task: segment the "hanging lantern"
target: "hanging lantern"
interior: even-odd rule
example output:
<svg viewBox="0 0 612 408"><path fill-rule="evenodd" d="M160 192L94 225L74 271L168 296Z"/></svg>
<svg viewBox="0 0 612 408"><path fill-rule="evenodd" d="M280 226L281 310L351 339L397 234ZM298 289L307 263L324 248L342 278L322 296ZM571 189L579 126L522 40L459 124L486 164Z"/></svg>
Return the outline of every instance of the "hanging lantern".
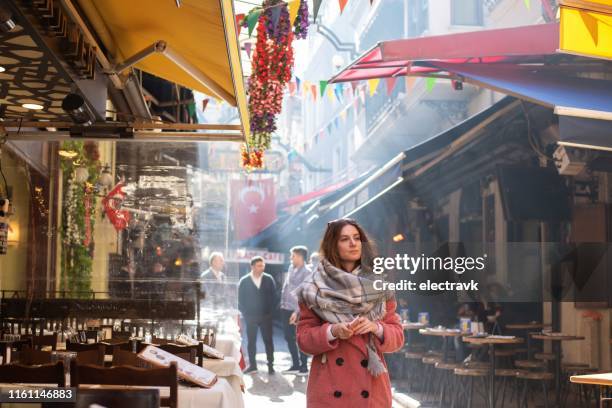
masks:
<svg viewBox="0 0 612 408"><path fill-rule="evenodd" d="M82 166L75 168L75 179L77 183L83 183L87 181L89 177L89 172L87 168Z"/></svg>

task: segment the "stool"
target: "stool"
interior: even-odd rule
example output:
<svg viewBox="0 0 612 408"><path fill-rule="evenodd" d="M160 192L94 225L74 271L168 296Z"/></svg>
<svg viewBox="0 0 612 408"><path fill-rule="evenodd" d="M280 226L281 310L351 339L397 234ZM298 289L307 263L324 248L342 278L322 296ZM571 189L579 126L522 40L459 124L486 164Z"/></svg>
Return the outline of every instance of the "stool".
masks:
<svg viewBox="0 0 612 408"><path fill-rule="evenodd" d="M488 375L488 369L464 368L454 369L454 374L457 378L460 385L464 378L468 383L467 389L460 386L457 387L457 392L451 404L451 408L455 407L456 403L458 407L465 408L471 408L473 399L474 383L475 379L481 379L484 385L484 389L486 390L487 386L486 380ZM486 393L482 396L486 404ZM463 403L463 397L467 397L464 405Z"/></svg>
<svg viewBox="0 0 612 408"><path fill-rule="evenodd" d="M444 404L444 400L445 394L447 387L452 390L454 384L452 372L457 368L461 368L460 364L454 363L445 363L439 362L435 364L435 368L441 371L440 392L439 397L440 406L448 406Z"/></svg>
<svg viewBox="0 0 612 408"><path fill-rule="evenodd" d="M563 365L562 369L563 371L564 381L562 381L562 390L563 400L568 400L571 389L573 387L577 388L576 396L578 406L590 406L591 400L591 390L594 388L585 384L571 383L568 378L573 375L582 375L593 374L599 372L599 368L586 367L586 364L582 363L575 363L577 366L567 365Z"/></svg>
<svg viewBox="0 0 612 408"><path fill-rule="evenodd" d="M501 399L502 397L500 408L504 408L503 407L505 403L505 398L508 379L513 380L514 382L514 391L510 397L516 395L518 401L518 395L519 391L518 388L518 384L516 378L518 374L524 371L514 368L503 368L501 369L495 369L495 376L502 378ZM497 408L497 399L501 395L497 392L496 397L495 405Z"/></svg>
<svg viewBox="0 0 612 408"><path fill-rule="evenodd" d="M549 353L539 352L534 354L534 358L537 360L549 361L553 361L557 358L556 357L553 353Z"/></svg>
<svg viewBox="0 0 612 408"><path fill-rule="evenodd" d="M496 348L495 353L496 360L502 360L495 366L500 366L505 365L501 363L504 362L506 366L511 367L512 367L513 358L516 353L517 352L513 349L501 349L497 350Z"/></svg>
<svg viewBox="0 0 612 408"><path fill-rule="evenodd" d="M404 355L406 364L402 366L402 372L405 367L408 372L407 378L408 382L408 391L411 392L413 391L413 385L416 381L414 380L419 380L423 378L423 367L422 360L424 356L425 352L408 351L404 353ZM404 377L404 371L401 376Z"/></svg>
<svg viewBox="0 0 612 408"><path fill-rule="evenodd" d="M547 364L545 361L537 360L518 360L514 362L515 367L525 369L532 370L536 369L537 370L542 370L546 368Z"/></svg>
<svg viewBox="0 0 612 408"><path fill-rule="evenodd" d="M554 381L554 374L549 372L528 372L522 372L517 374L516 378L523 381L523 394L520 402L520 406L528 408L528 386L529 382L537 382L539 381L542 387L544 400L544 408L548 408L548 393L547 382Z"/></svg>
<svg viewBox="0 0 612 408"><path fill-rule="evenodd" d="M429 401L428 397L431 391L432 397L435 392L435 372L434 367L436 363L440 363L443 359L440 357L423 357L422 362L425 368L423 377L425 386L423 392L424 390L424 397L425 401Z"/></svg>
<svg viewBox="0 0 612 408"><path fill-rule="evenodd" d="M463 364L465 368L481 369L485 369L486 371L489 367L491 363L479 361L470 361Z"/></svg>

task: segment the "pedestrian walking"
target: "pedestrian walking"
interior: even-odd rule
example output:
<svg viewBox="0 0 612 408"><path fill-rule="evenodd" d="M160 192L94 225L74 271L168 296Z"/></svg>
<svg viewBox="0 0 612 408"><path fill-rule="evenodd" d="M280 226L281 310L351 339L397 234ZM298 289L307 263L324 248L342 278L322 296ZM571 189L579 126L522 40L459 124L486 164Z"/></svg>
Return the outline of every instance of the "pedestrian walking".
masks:
<svg viewBox="0 0 612 408"><path fill-rule="evenodd" d="M273 313L277 305L276 285L274 279L271 275L264 273L265 267L265 263L262 257L256 256L251 259L251 269L250 273L241 278L239 284L239 309L246 323L247 339L248 345L249 367L244 371L247 373L257 371L256 351L257 335L259 329L263 337L268 364L268 371L270 375L275 372L273 366L274 357L273 332Z"/></svg>
<svg viewBox="0 0 612 408"><path fill-rule="evenodd" d="M329 222L321 244L321 263L309 281L304 283L297 291L300 313L297 331L298 346L313 357L306 393L308 408L345 407L355 408L364 407L392 407L391 386L383 353L393 353L404 345L404 336L393 293L374 289L374 280L381 278L371 272L374 249L365 232L353 219L340 219Z"/></svg>
<svg viewBox="0 0 612 408"><path fill-rule="evenodd" d="M291 264L282 288L280 305L285 339L287 342L292 361L292 366L287 370L282 373L287 374L296 374L302 376L308 375L308 368L307 366L308 356L304 353L298 350L296 339L296 326L299 312L299 308L297 298L294 292L298 287L310 277L311 271L305 263L308 256L308 249L304 246L296 246L290 249L290 256Z"/></svg>

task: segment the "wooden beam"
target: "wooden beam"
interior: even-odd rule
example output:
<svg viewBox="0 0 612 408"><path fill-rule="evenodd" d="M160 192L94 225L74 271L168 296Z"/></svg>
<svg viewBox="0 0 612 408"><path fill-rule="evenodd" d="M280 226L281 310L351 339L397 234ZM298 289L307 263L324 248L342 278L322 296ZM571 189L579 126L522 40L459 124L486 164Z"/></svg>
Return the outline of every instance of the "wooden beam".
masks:
<svg viewBox="0 0 612 408"><path fill-rule="evenodd" d="M101 127L107 128L112 127L131 127L135 129L155 129L178 130L242 130L241 125L227 124L212 124L208 123L202 124L172 123L138 122L113 122L101 124ZM76 125L72 122L50 121L5 121L0 123L0 127L9 128L70 128ZM96 125L92 125L91 128L96 128Z"/></svg>

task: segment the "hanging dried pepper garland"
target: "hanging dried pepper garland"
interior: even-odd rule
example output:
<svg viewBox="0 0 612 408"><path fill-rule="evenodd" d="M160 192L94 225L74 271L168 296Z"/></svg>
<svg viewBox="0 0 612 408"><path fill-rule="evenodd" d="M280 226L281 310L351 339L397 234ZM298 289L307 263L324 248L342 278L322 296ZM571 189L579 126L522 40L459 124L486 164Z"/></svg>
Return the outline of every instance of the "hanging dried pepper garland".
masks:
<svg viewBox="0 0 612 408"><path fill-rule="evenodd" d="M272 134L276 131L276 117L281 111L284 92L286 84L290 81L294 60L292 43L294 38L305 38L307 34L308 22L308 8L306 0L301 0L297 17L292 25L287 4L284 0L266 0L262 5L264 11L260 16L258 22L256 47L252 60L252 73L248 82L249 107L251 136L248 141L248 146L242 146L241 155L242 166L249 170L263 167L263 152L270 147ZM242 25L246 25L248 18L244 18Z"/></svg>

